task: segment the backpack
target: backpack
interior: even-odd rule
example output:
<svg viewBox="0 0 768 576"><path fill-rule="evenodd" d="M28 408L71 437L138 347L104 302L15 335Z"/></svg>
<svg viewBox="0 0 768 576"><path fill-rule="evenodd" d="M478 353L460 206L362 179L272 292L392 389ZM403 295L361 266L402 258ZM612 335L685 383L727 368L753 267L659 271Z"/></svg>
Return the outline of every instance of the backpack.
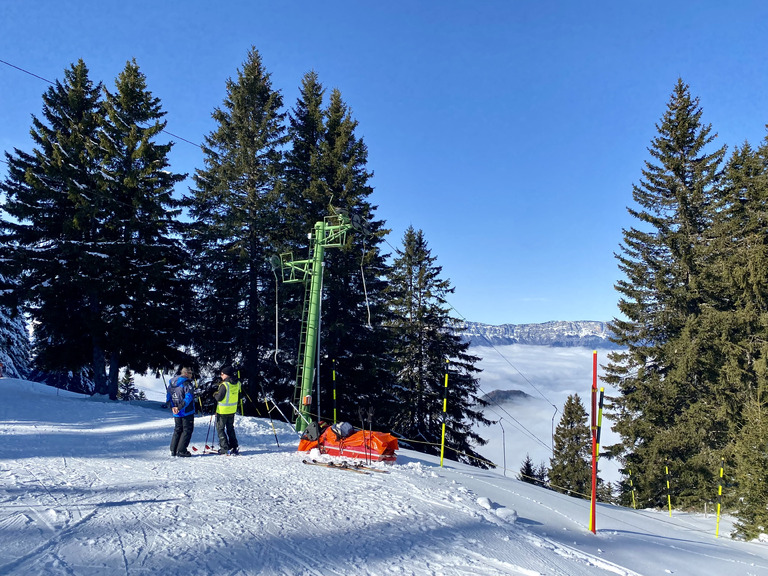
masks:
<svg viewBox="0 0 768 576"><path fill-rule="evenodd" d="M317 441L323 433L328 427L328 423L321 421L318 422L312 421L307 426L301 438L305 440L313 441Z"/></svg>
<svg viewBox="0 0 768 576"><path fill-rule="evenodd" d="M315 441L319 439L320 433L320 429L318 423L314 421L309 423L302 436L302 440L303 439L311 441Z"/></svg>
<svg viewBox="0 0 768 576"><path fill-rule="evenodd" d="M340 422L331 426L332 432L336 435L336 439L340 440L349 436L354 433L354 427L350 423L346 422Z"/></svg>
<svg viewBox="0 0 768 576"><path fill-rule="evenodd" d="M176 376L170 380L168 391L170 395L173 406L179 407L183 407L185 404L186 389L185 382L187 382L186 377L182 380L180 376Z"/></svg>

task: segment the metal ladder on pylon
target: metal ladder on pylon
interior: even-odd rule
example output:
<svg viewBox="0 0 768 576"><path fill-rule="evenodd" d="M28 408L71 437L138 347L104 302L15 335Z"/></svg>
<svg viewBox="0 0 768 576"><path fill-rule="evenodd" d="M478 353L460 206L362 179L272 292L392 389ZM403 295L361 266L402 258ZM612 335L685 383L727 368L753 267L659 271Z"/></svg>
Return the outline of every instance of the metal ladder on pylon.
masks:
<svg viewBox="0 0 768 576"><path fill-rule="evenodd" d="M293 399L295 409L298 409L304 402L304 398L302 398L302 387L304 368L304 357L306 353L306 343L308 332L308 323L310 300L309 295L311 288L310 282L305 282L305 290L301 324L300 332L299 355L297 365L297 372Z"/></svg>

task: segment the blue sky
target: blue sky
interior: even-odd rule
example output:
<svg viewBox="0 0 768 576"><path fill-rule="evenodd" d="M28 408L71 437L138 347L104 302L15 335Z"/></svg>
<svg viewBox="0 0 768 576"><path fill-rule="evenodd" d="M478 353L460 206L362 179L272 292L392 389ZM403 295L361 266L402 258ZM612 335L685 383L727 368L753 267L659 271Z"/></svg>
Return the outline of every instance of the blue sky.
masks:
<svg viewBox="0 0 768 576"><path fill-rule="evenodd" d="M583 2L538 0L409 2L313 1L155 1L29 0L0 3L0 59L48 79L62 78L64 69L80 58L109 89L129 58L136 58L152 92L162 100L170 132L197 143L214 128L210 113L223 102L226 79L235 76L251 45L258 49L288 107L294 106L303 74L314 69L327 90L338 87L359 123L358 134L367 143L377 215L393 230L387 240L397 248L408 225L423 230L434 255L457 291L449 300L460 317L490 324L542 322L553 320L609 320L617 314L614 286L619 274L614 255L622 239L621 230L634 224L626 212L658 123L678 76L688 83L722 144L761 143L768 114L768 5L764 2L678 1ZM47 83L0 63L0 150L30 149L31 114L39 115ZM171 156L172 170L191 173L203 163L197 147L179 140Z"/></svg>

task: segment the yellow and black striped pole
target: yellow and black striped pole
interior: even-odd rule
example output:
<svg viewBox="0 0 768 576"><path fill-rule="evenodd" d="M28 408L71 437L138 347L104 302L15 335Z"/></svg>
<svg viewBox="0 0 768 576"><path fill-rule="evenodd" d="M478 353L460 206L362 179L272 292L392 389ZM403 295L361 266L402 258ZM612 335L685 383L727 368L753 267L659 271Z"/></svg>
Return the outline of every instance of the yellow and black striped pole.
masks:
<svg viewBox="0 0 768 576"><path fill-rule="evenodd" d="M333 390L333 423L336 424L337 422L337 401L336 384L336 380L335 359L332 360L333 368L332 374Z"/></svg>
<svg viewBox="0 0 768 576"><path fill-rule="evenodd" d="M666 482L667 494L669 514L670 517L672 517L671 502L670 487L669 474L668 465L665 465Z"/></svg>
<svg viewBox="0 0 768 576"><path fill-rule="evenodd" d="M597 434L596 445L596 456L599 460L599 451L601 435L602 419L603 408L604 400L604 387L600 388L598 407Z"/></svg>
<svg viewBox="0 0 768 576"><path fill-rule="evenodd" d="M635 491L631 475L631 469L628 469L629 479L629 483L631 492L632 504L633 509L636 509Z"/></svg>
<svg viewBox="0 0 768 576"><path fill-rule="evenodd" d="M446 424L447 404L448 382L448 364L450 360L446 359L446 367L444 383L444 391L443 412L442 435L441 441L440 464L441 468L443 465L445 438Z"/></svg>
<svg viewBox="0 0 768 576"><path fill-rule="evenodd" d="M724 457L721 460L721 465L719 473L718 493L717 506L716 538L720 537L719 536L719 528L721 513L722 491L722 487L724 471Z"/></svg>

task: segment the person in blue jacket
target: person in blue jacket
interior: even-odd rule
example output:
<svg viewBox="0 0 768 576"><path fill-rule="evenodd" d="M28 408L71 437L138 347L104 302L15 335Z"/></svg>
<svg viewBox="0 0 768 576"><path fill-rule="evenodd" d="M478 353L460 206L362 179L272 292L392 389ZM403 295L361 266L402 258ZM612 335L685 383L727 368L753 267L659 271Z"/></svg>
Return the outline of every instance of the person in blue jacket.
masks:
<svg viewBox="0 0 768 576"><path fill-rule="evenodd" d="M174 430L170 446L171 456L186 457L192 456L188 449L194 427L194 417L195 413L194 400L194 390L192 376L192 369L183 367L179 375L174 377L170 380L167 392L166 404L170 406L174 416Z"/></svg>

